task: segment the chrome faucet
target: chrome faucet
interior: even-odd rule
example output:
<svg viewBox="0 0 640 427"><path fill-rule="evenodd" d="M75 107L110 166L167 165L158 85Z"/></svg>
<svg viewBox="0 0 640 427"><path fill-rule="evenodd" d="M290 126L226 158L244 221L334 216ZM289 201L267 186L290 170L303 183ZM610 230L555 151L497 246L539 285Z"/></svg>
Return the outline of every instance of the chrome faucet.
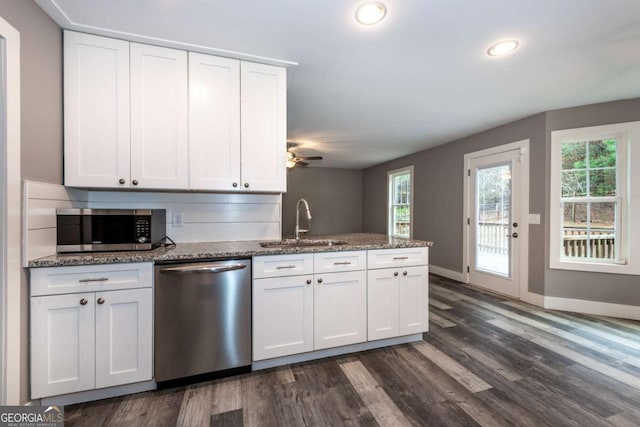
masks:
<svg viewBox="0 0 640 427"><path fill-rule="evenodd" d="M297 202L296 209L296 218L295 235L295 239L298 240L300 239L300 235L304 233L308 233L310 230L310 226L312 217L309 206L308 202L303 198ZM308 229L301 229L299 225L300 209L301 204L305 204L306 215L308 223Z"/></svg>

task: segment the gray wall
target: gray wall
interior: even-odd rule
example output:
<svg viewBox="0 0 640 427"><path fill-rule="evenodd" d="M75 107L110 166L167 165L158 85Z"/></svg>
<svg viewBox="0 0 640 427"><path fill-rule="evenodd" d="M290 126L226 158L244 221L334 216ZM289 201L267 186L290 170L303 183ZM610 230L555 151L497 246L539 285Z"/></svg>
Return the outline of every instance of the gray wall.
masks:
<svg viewBox="0 0 640 427"><path fill-rule="evenodd" d="M326 168L318 168L310 167L305 169L301 168L295 168L288 170L287 193L283 195L283 236L292 236L294 232L295 222L296 203L301 198L305 198L309 203L313 217L311 225L311 234L330 234L362 231L362 217L363 171L350 169ZM301 226L306 228L306 220L301 219Z"/></svg>
<svg viewBox="0 0 640 427"><path fill-rule="evenodd" d="M54 21L32 0L0 0L0 15L20 32L21 54L21 161L23 179L62 184L63 139L62 62L62 31Z"/></svg>
<svg viewBox="0 0 640 427"><path fill-rule="evenodd" d="M539 114L465 138L408 156L366 169L364 173L364 231L386 233L386 220L387 200L386 189L387 171L414 164L415 181L414 186L414 238L434 241L435 245L430 254L430 263L436 266L459 272L463 271L463 229L465 222L463 209L464 167L464 154L526 139L530 139L530 212L544 214L545 210L545 151L544 114ZM544 290L544 253L545 243L541 225L530 225L529 259L529 291L542 294ZM541 222L543 225L546 218L543 214Z"/></svg>
<svg viewBox="0 0 640 427"><path fill-rule="evenodd" d="M551 296L640 306L640 280L638 276L595 273L550 269L548 261L549 245L550 131L640 120L640 98L591 105L547 112L514 122L434 148L375 166L364 171L363 231L386 233L386 177L387 171L410 165L415 166L415 219L414 238L434 241L435 245L430 254L430 261L434 265L458 272L462 272L462 236L464 224L463 205L463 156L467 153L523 139L530 139L530 213L541 213L541 225L530 225L529 260L529 292Z"/></svg>
<svg viewBox="0 0 640 427"><path fill-rule="evenodd" d="M0 0L0 16L19 31L21 49L20 64L21 86L21 175L23 179L62 184L63 138L62 97L62 32L56 23L32 0ZM20 401L23 405L29 400L28 337L29 292L26 271L24 269L21 284L21 353L22 357L20 369L21 386L20 391Z"/></svg>
<svg viewBox="0 0 640 427"><path fill-rule="evenodd" d="M632 275L621 275L585 272L579 272L547 268L545 276L545 295L550 296L589 300L632 305L640 305L640 277ZM547 164L547 180L549 180L551 131L634 121L640 121L640 98L636 99L611 102L546 112ZM550 231L547 225L546 233L548 237ZM549 211L549 202L547 208L547 215Z"/></svg>

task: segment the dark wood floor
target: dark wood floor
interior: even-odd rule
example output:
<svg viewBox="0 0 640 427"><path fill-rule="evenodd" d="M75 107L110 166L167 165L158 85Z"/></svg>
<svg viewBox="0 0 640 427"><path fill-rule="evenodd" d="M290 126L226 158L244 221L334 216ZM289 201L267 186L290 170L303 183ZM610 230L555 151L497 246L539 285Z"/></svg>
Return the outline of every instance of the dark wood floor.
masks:
<svg viewBox="0 0 640 427"><path fill-rule="evenodd" d="M422 342L298 364L190 386L65 407L66 425L167 426L340 426L344 425L499 426L640 426L640 322L627 321L549 311L477 290L436 276L431 276L430 331Z"/></svg>

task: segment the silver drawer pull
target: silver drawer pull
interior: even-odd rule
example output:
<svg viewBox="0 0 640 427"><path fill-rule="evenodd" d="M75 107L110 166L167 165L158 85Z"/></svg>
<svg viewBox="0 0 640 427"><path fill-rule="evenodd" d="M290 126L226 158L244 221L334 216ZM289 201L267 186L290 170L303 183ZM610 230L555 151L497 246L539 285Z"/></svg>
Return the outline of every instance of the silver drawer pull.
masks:
<svg viewBox="0 0 640 427"><path fill-rule="evenodd" d="M282 269L292 269L297 267L294 265L287 265L285 266L279 266L275 268L279 270Z"/></svg>
<svg viewBox="0 0 640 427"><path fill-rule="evenodd" d="M79 283L96 282L107 281L110 279L107 277L103 277L101 278L91 278L81 279L80 278Z"/></svg>
<svg viewBox="0 0 640 427"><path fill-rule="evenodd" d="M405 260L410 258L408 256L404 256L402 257L394 257L393 260Z"/></svg>
<svg viewBox="0 0 640 427"><path fill-rule="evenodd" d="M334 262L334 265L349 265L352 263L348 261L345 262Z"/></svg>

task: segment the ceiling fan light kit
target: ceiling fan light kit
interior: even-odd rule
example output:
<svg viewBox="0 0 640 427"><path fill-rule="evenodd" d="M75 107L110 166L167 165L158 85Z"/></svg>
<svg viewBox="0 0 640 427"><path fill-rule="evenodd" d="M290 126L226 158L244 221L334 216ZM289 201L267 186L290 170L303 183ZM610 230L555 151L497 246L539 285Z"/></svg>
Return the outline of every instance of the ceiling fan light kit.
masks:
<svg viewBox="0 0 640 427"><path fill-rule="evenodd" d="M294 152L290 151L290 149L299 145L298 143L292 142L287 142L287 158L286 165L288 169L292 169L296 166L307 168L309 164L304 160L311 160L309 161L318 160L322 160L323 158L322 156L318 156L298 157Z"/></svg>

